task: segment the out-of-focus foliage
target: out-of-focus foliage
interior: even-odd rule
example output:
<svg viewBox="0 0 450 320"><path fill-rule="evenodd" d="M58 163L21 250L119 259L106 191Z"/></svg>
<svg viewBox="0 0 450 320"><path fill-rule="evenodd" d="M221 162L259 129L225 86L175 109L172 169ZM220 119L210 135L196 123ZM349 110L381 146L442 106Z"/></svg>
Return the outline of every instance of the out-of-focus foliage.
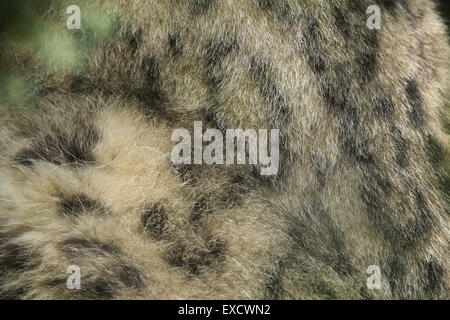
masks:
<svg viewBox="0 0 450 320"><path fill-rule="evenodd" d="M22 69L12 62L22 58L15 57L16 52L10 48L19 48L29 56L38 61L33 67L45 66L51 71L62 74L79 73L87 56L99 44L110 37L114 33L115 18L102 11L93 4L86 0L70 1L62 0L58 1L52 0L22 0L20 1L0 1L0 40L2 44L0 51L0 116L10 109L23 106L34 91L34 79L26 68ZM66 26L66 22L70 14L66 13L67 7L72 4L80 6L81 16L81 30L69 30Z"/></svg>

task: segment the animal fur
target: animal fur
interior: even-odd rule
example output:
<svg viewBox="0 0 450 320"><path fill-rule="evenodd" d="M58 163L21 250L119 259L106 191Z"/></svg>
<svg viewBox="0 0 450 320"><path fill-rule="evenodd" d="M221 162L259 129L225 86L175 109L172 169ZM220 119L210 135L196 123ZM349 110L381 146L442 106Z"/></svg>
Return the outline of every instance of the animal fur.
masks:
<svg viewBox="0 0 450 320"><path fill-rule="evenodd" d="M366 9L374 1L326 0L262 0L242 1L200 0L132 1L95 1L97 7L115 20L113 37L96 41L77 70L59 69L47 64L39 54L10 39L5 40L4 52L15 70L32 75L34 89L26 110L2 116L0 135L0 298L14 299L447 299L449 286L448 179L438 165L444 161L449 138L443 127L448 79L449 48L445 28L431 0L378 1L382 14L381 30L372 30L366 27ZM276 176L260 176L256 165L173 165L170 160L172 130L180 128L192 129L195 120L210 128L280 129L280 170ZM65 30L65 3L57 1L41 21L80 42L96 38L87 30ZM68 265L81 267L81 290L69 290L66 285ZM381 270L381 290L368 290L366 268L376 264ZM81 12L89 12L89 3L80 2Z"/></svg>

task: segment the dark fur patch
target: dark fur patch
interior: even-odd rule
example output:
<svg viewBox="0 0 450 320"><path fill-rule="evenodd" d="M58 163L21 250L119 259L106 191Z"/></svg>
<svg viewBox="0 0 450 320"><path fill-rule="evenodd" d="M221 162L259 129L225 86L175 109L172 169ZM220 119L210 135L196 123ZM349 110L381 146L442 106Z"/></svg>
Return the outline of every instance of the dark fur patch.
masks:
<svg viewBox="0 0 450 320"><path fill-rule="evenodd" d="M374 164L374 155L370 152L368 147L370 143L368 139L358 133L359 129L359 110L350 103L340 92L339 89L330 83L324 89L324 98L327 105L335 116L337 116L340 123L339 136L341 145L349 159L354 162L364 164Z"/></svg>
<svg viewBox="0 0 450 320"><path fill-rule="evenodd" d="M282 160L283 158L283 151L280 152L280 157L279 170L277 175L260 175L260 167L252 165L250 173L251 177L261 185L267 188L271 189L272 192L281 192L283 186L281 182L287 175L290 163L287 161ZM288 154L287 152L284 154Z"/></svg>
<svg viewBox="0 0 450 320"><path fill-rule="evenodd" d="M77 74L79 75L74 75L71 80L70 89L71 92L78 93L83 93L90 92L92 87L92 83L91 85L89 78L86 75L82 74Z"/></svg>
<svg viewBox="0 0 450 320"><path fill-rule="evenodd" d="M450 214L450 172L442 170L438 174L437 172L437 176L438 186L442 193L446 202L446 208L445 210L449 216Z"/></svg>
<svg viewBox="0 0 450 320"><path fill-rule="evenodd" d="M325 280L323 276L318 269L318 264L325 265L322 261L317 260L306 252L306 257L303 249L295 245L289 249L288 255L282 257L278 257L275 263L275 268L268 272L268 276L265 282L265 299L295 299L295 296L291 295L289 289L285 289L287 283L293 284L296 283L302 283L302 290L322 299L330 299L328 300L340 299L345 296L337 290L335 283L333 281ZM307 283L304 279L308 279Z"/></svg>
<svg viewBox="0 0 450 320"><path fill-rule="evenodd" d="M414 80L408 80L406 84L406 96L409 102L411 109L409 113L410 123L416 128L420 128L424 125L425 119L425 113L422 106L423 100L422 96L419 89L417 82Z"/></svg>
<svg viewBox="0 0 450 320"><path fill-rule="evenodd" d="M289 3L284 1L270 0L257 0L257 4L258 8L265 11L269 14L274 16L282 24L287 26L295 24L299 20L299 16L293 9Z"/></svg>
<svg viewBox="0 0 450 320"><path fill-rule="evenodd" d="M177 267L185 269L190 274L195 275L199 275L203 268L217 265L224 261L226 248L224 242L210 237L205 239L205 243L203 247L190 248L181 243L178 243L168 250L163 256L167 263L173 267Z"/></svg>
<svg viewBox="0 0 450 320"><path fill-rule="evenodd" d="M382 269L386 275L389 285L391 289L392 296L397 299L407 299L403 284L406 272L406 266L404 265L404 261L402 261L403 256L401 255L397 256L393 255L388 260L386 266L382 266L381 270Z"/></svg>
<svg viewBox="0 0 450 320"><path fill-rule="evenodd" d="M447 151L441 143L436 137L431 134L427 134L425 138L425 152L428 158L428 160L435 175L438 187L442 194L447 205L447 208L450 208L450 172L445 166L445 161L447 157Z"/></svg>
<svg viewBox="0 0 450 320"><path fill-rule="evenodd" d="M14 158L14 161L22 165L28 166L32 166L34 162L32 161L35 160L43 160L39 153L39 149L23 149L19 153L18 152Z"/></svg>
<svg viewBox="0 0 450 320"><path fill-rule="evenodd" d="M30 263L31 263L29 255L29 249L24 246L14 242L9 241L5 241L5 243L2 243L0 247L3 253L0 256L0 267L2 271L2 274L10 270L17 271L23 271L30 267Z"/></svg>
<svg viewBox="0 0 450 320"><path fill-rule="evenodd" d="M157 108L165 98L164 91L163 93L159 66L157 61L155 57L151 56L147 56L142 60L141 67L142 72L145 74L145 82L144 86L135 93L138 98L146 102L146 104L150 104L154 107Z"/></svg>
<svg viewBox="0 0 450 320"><path fill-rule="evenodd" d="M133 266L129 265L123 265L120 269L118 276L119 281L123 283L126 287L139 290L145 288L145 284L144 277L143 273L140 270Z"/></svg>
<svg viewBox="0 0 450 320"><path fill-rule="evenodd" d="M396 155L395 156L395 160L397 164L400 168L406 168L407 162L408 164L408 159L407 154L409 145L407 141L403 136L400 130L394 125L391 128L391 132L394 143Z"/></svg>
<svg viewBox="0 0 450 320"><path fill-rule="evenodd" d="M344 13L338 8L334 8L335 22L336 26L342 35L343 41L348 41L348 39L353 39L350 43L352 49L356 51L355 66L355 78L363 84L372 80L376 76L377 57L379 46L378 31L367 28L365 22L367 18L366 15L366 6L358 2L351 2L346 5Z"/></svg>
<svg viewBox="0 0 450 320"><path fill-rule="evenodd" d="M197 222L203 217L207 215L212 214L212 209L211 209L209 201L202 197L196 201L195 201L193 206L191 212L190 218L192 222Z"/></svg>
<svg viewBox="0 0 450 320"><path fill-rule="evenodd" d="M386 203L389 199L393 186L389 177L378 170L373 170L367 173L367 182L362 185L361 190L361 197L366 206L368 219L375 225L386 233L388 238L391 236L395 237L395 233L392 229L391 221L389 218L390 216L383 211L386 209Z"/></svg>
<svg viewBox="0 0 450 320"><path fill-rule="evenodd" d="M271 271L268 275L265 286L266 286L265 295L265 299L272 300L277 300L283 298L284 290L283 281L285 270L286 260L280 257L275 263L275 270Z"/></svg>
<svg viewBox="0 0 450 320"><path fill-rule="evenodd" d="M426 267L425 267L427 279L425 286L425 292L438 292L442 290L442 288L446 289L445 288L444 269L442 265L435 260L426 263Z"/></svg>
<svg viewBox="0 0 450 320"><path fill-rule="evenodd" d="M402 203L397 205L400 209L394 211L389 206L391 195L394 189L394 185L388 176L378 169L374 168L365 175L366 183L362 185L361 192L362 199L366 205L368 219L384 236L385 240L389 242L396 251L405 252L425 239L429 233L434 219L429 209L427 201L420 190L416 189L409 194L405 194ZM412 212L413 216L409 218L408 222L404 225L400 223L396 220L396 215L402 214L406 210ZM413 196L415 201L414 206L410 202L408 196ZM405 185L411 182L405 181Z"/></svg>
<svg viewBox="0 0 450 320"><path fill-rule="evenodd" d="M312 161L313 167L316 173L316 174L319 184L323 185L325 181L326 171L326 164L321 154L316 152L312 154Z"/></svg>
<svg viewBox="0 0 450 320"><path fill-rule="evenodd" d="M71 298L79 299L96 300L108 300L112 299L116 296L118 288L116 280L111 278L109 274L105 273L100 273L95 275L91 275L82 273L81 284L81 289L69 290L66 283L67 279L67 275L63 276L59 276L48 281L48 285L54 288L58 288L68 295Z"/></svg>
<svg viewBox="0 0 450 320"><path fill-rule="evenodd" d="M446 152L443 146L439 141L437 138L430 134L426 137L425 145L426 147L426 153L430 162L432 165L436 165L442 162L445 158Z"/></svg>
<svg viewBox="0 0 450 320"><path fill-rule="evenodd" d="M277 126L285 124L290 118L290 107L288 98L282 93L277 84L272 78L270 74L271 73L270 69L271 69L269 62L264 58L256 56L252 56L250 62L250 70L253 80L259 84L259 90L262 97L270 103L269 118L274 119L277 122L273 125ZM281 127L285 129L285 126Z"/></svg>
<svg viewBox="0 0 450 320"><path fill-rule="evenodd" d="M106 272L103 270L94 271L90 273L84 273L82 269L81 288L77 290L68 290L66 286L67 276L58 276L49 280L48 285L54 288L59 288L66 293L72 298L81 299L114 299L119 290L122 286L139 291L146 287L144 274L136 267L128 264L124 261L119 259L111 262L106 267L115 272Z"/></svg>
<svg viewBox="0 0 450 320"><path fill-rule="evenodd" d="M412 206L408 200L408 194L405 194L405 198L402 203L397 205L400 209L393 212L389 205L391 195L394 187L389 177L376 168L366 174L365 179L368 181L362 186L361 193L362 198L366 206L368 219L383 235L385 240L389 242L396 251L405 252L424 239L428 233L432 222L432 218L427 204L421 192L417 190L414 193L416 205ZM403 214L404 209L413 212L414 216L409 218L407 225L400 224L396 220L396 215Z"/></svg>
<svg viewBox="0 0 450 320"><path fill-rule="evenodd" d="M359 297L360 295L361 299L366 300L372 300L372 298L368 288L366 287L368 286L362 286L359 291Z"/></svg>
<svg viewBox="0 0 450 320"><path fill-rule="evenodd" d="M368 149L369 141L360 141L347 128L343 127L344 130L341 130L341 135L340 135L343 147L346 153L352 161L359 163L368 164L374 164L374 156Z"/></svg>
<svg viewBox="0 0 450 320"><path fill-rule="evenodd" d="M174 165L171 161L171 168L176 175L180 178L182 182L186 182L192 185L196 185L199 182L197 177L195 177L199 174L197 172L198 166L193 164L186 164Z"/></svg>
<svg viewBox="0 0 450 320"><path fill-rule="evenodd" d="M129 46L131 50L131 54L134 56L137 52L138 49L142 42L142 29L140 29L136 32L132 32L131 30L127 30L125 34L125 38L127 39L128 43Z"/></svg>
<svg viewBox="0 0 450 320"><path fill-rule="evenodd" d="M75 258L82 257L86 253L94 254L99 255L116 255L120 253L120 249L114 245L109 244L93 239L87 239L71 237L63 241L59 245L61 250L67 254L71 257Z"/></svg>
<svg viewBox="0 0 450 320"><path fill-rule="evenodd" d="M76 193L78 194L73 194L67 197L63 197L60 201L60 208L63 215L68 217L73 216L77 217L81 214L85 212L90 212L95 211L100 214L104 214L107 210L103 207L99 201L92 199L83 193Z"/></svg>
<svg viewBox="0 0 450 320"><path fill-rule="evenodd" d="M204 14L208 12L213 6L215 4L216 0L193 0L189 2L191 3L191 10L192 14L197 15Z"/></svg>
<svg viewBox="0 0 450 320"><path fill-rule="evenodd" d="M225 185L221 190L221 192L219 192L212 197L216 202L216 206L220 208L226 209L230 209L241 206L245 193L248 189L248 181L244 177L239 175L234 175L236 176L229 177L228 181Z"/></svg>
<svg viewBox="0 0 450 320"><path fill-rule="evenodd" d="M163 237L167 219L168 219L166 212L163 206L159 204L154 205L149 207L145 209L143 214L141 216L141 223L143 227L144 232L153 238L160 241Z"/></svg>
<svg viewBox="0 0 450 320"><path fill-rule="evenodd" d="M0 289L0 300L22 300L31 289L30 287L26 286L27 285L17 287L11 286L6 288L2 285L3 289Z"/></svg>
<svg viewBox="0 0 450 320"><path fill-rule="evenodd" d="M170 49L170 51L173 57L178 57L182 55L183 51L183 45L181 41L180 33L179 31L171 30L168 34L168 41Z"/></svg>
<svg viewBox="0 0 450 320"><path fill-rule="evenodd" d="M303 251L307 253L312 257L332 267L338 274L343 276L348 275L354 271L354 268L346 257L345 236L336 223L332 220L328 211L318 197L312 197L310 201L307 201L299 213L290 220L288 233L295 245L294 249ZM316 238L319 238L324 245L319 248L313 244ZM311 229L312 224L316 227Z"/></svg>
<svg viewBox="0 0 450 320"><path fill-rule="evenodd" d="M191 210L190 219L195 225L208 215L213 214L213 210L231 209L240 206L246 192L256 183L252 176L246 176L224 172L220 181L221 187L209 191L205 191L203 185L199 183L205 179L209 179L210 175L218 173L217 169L222 165L178 165L173 168L175 172L185 184L188 192L192 192L192 188L197 191L192 195L193 205Z"/></svg>
<svg viewBox="0 0 450 320"><path fill-rule="evenodd" d="M326 66L322 53L321 55L322 49L321 44L323 40L323 36L320 31L320 27L315 19L309 17L305 35L305 43L304 47L307 53L307 57L308 63L312 71L319 75L323 74L326 70Z"/></svg>
<svg viewBox="0 0 450 320"><path fill-rule="evenodd" d="M386 95L380 96L382 97L377 98L373 107L375 116L383 120L391 120L393 116L394 110L394 105L390 96Z"/></svg>
<svg viewBox="0 0 450 320"><path fill-rule="evenodd" d="M206 55L205 57L208 65L215 65L219 63L221 59L229 54L233 49L237 48L237 44L236 41L229 39L225 37L221 37L210 41L208 46L206 50Z"/></svg>
<svg viewBox="0 0 450 320"><path fill-rule="evenodd" d="M47 135L33 143L31 147L21 150L13 159L18 163L27 166L31 166L38 160L50 162L58 165L67 164L76 166L93 164L95 161L93 150L100 139L97 129L91 121L85 117L76 116L71 120L74 127L72 133L67 133L60 129L56 129L52 133Z"/></svg>
<svg viewBox="0 0 450 320"><path fill-rule="evenodd" d="M260 95L268 107L266 121L270 127L280 130L279 153L279 169L277 175L273 175L264 177L259 174L256 167L252 168L252 174L259 180L271 188L277 188L278 182L287 176L291 163L291 155L288 145L287 136L284 132L290 127L292 106L290 100L280 89L278 83L271 77L271 64L266 58L254 55L250 59L250 77L258 86Z"/></svg>
<svg viewBox="0 0 450 320"><path fill-rule="evenodd" d="M85 299L89 299L100 300L100 299L109 300L113 299L117 293L117 288L114 282L108 280L104 277L98 277L100 278L88 279L84 279L81 288L80 292L76 292L79 290L75 290L76 294L81 296Z"/></svg>
<svg viewBox="0 0 450 320"><path fill-rule="evenodd" d="M207 81L211 86L215 94L221 87L225 77L221 64L222 60L227 56L234 50L238 48L238 44L235 40L225 37L220 37L210 41L206 49L205 59L206 63L207 75Z"/></svg>
<svg viewBox="0 0 450 320"><path fill-rule="evenodd" d="M377 32L367 29L362 21L361 24L356 17L364 17L365 13L360 4L348 4L349 8L344 11L338 8L334 13L335 23L343 36L341 41L343 46L354 52L356 57L354 61L342 61L329 54L323 44L327 42L319 24L314 17L307 17L302 48L311 69L317 76L325 103L340 125L339 132L340 143L345 155L350 161L363 165L373 165L375 161L375 155L370 151L371 141L371 133L360 126L361 111L360 102L355 101L354 96L361 96L350 85L356 81L362 84L372 80L376 74L376 66L378 47L379 46ZM393 108L390 98L386 96L375 103L374 112L384 117L388 117ZM348 11L355 12L350 16L345 15ZM364 102L369 105L369 101Z"/></svg>
<svg viewBox="0 0 450 320"><path fill-rule="evenodd" d="M37 250L32 250L28 247L20 243L15 240L16 234L11 234L0 232L0 299L5 300L16 300L21 299L29 292L30 288L28 284L22 283L11 285L11 279L15 279L30 270L37 267L41 263L41 258Z"/></svg>
<svg viewBox="0 0 450 320"><path fill-rule="evenodd" d="M415 218L408 227L409 228L410 240L411 243L415 243L423 239L425 235L429 234L434 224L435 220L430 210L427 200L424 196L422 192L417 188L415 190L415 199L416 203Z"/></svg>
<svg viewBox="0 0 450 320"><path fill-rule="evenodd" d="M315 73L320 74L326 71L326 68L325 63L322 57L318 54L311 54L309 57L308 62L311 68Z"/></svg>
<svg viewBox="0 0 450 320"><path fill-rule="evenodd" d="M120 249L114 245L105 243L95 239L85 239L72 237L62 241L59 245L60 249L67 254L72 261L76 261L86 259L85 263L89 263L89 259L101 256L107 264L106 268L115 271L112 273L103 271L98 274L88 274L83 276L81 290L74 290L73 294L78 297L86 299L111 299L115 296L121 285L125 286L132 289L139 290L145 288L145 277L141 270L134 266L127 263L123 258Z"/></svg>
<svg viewBox="0 0 450 320"><path fill-rule="evenodd" d="M340 8L335 6L332 10L336 28L340 31L344 38L348 38L350 35L350 28L349 30L350 23L348 20L347 16L344 15Z"/></svg>
<svg viewBox="0 0 450 320"><path fill-rule="evenodd" d="M378 2L377 0L377 5L378 5L383 9L385 9L392 14L393 13L394 13L396 8L399 1L397 0L379 0ZM403 0L399 2L406 2Z"/></svg>
<svg viewBox="0 0 450 320"><path fill-rule="evenodd" d="M367 30L366 26L362 26L364 33L362 43L358 45L359 51L357 54L356 63L358 67L358 72L359 78L363 83L371 81L375 77L376 73L377 61L377 55L379 47L379 42L378 37L377 30Z"/></svg>
<svg viewBox="0 0 450 320"><path fill-rule="evenodd" d="M325 61L334 62L332 57L323 58L325 50L322 47L323 37L318 24L314 18L308 18L307 28L305 32L305 44L304 48L310 67L318 77L321 83L321 89L326 105L340 124L340 130L339 134L341 146L351 161L364 164L372 164L374 161L374 156L369 150L370 138L360 133L359 122L360 112L355 103L349 97L350 88L346 87L351 83L354 78L363 81L367 80L365 75L359 75L359 67L350 68L350 73L347 69L347 66L337 62L327 67ZM371 52L364 43L351 44L357 48L362 47L363 52ZM342 79L340 86L336 85L335 78ZM329 73L324 71L329 69ZM357 40L362 37L356 37Z"/></svg>

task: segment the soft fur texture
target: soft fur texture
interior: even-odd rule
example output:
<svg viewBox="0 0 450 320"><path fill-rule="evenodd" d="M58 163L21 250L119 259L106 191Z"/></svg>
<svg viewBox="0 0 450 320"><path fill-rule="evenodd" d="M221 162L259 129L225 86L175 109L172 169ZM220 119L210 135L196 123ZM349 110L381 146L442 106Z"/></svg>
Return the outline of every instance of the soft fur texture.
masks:
<svg viewBox="0 0 450 320"><path fill-rule="evenodd" d="M449 277L448 189L439 187L448 180L437 165L444 160L448 136L443 130L449 51L445 30L431 0L378 1L383 14L381 30L368 29L366 9L374 1L326 0L253 0L97 1L102 10L117 19L113 38L96 42L78 72L62 72L47 65L35 54L10 40L4 49L12 66L32 74L36 88L31 111L3 117L0 134L0 297L16 299L109 299L113 298L204 299L230 298L311 299L429 299L448 299ZM179 128L193 129L193 121L203 121L205 128L280 128L280 170L277 176L263 177L255 165L173 165L170 160L172 130ZM65 29L65 5L59 3L42 20L55 28ZM381 267L381 290L368 290L366 268L371 265ZM81 290L71 290L66 287L68 265L81 267ZM82 31L64 30L82 42L93 35Z"/></svg>

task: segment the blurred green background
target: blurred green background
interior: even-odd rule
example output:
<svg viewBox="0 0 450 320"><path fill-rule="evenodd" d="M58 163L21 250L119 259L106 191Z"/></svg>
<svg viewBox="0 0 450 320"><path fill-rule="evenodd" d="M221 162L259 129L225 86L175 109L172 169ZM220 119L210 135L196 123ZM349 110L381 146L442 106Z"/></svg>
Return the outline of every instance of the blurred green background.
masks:
<svg viewBox="0 0 450 320"><path fill-rule="evenodd" d="M32 105L30 100L38 87L39 80L30 71L40 68L61 77L81 72L84 60L97 47L97 43L112 36L116 22L115 17L104 12L97 6L95 1L83 0L23 0L19 1L0 1L0 40L3 45L0 49L0 117L8 114L11 110ZM66 13L67 7L75 3L81 8L81 30L67 30L66 21L70 14ZM24 58L30 56L27 52L32 52L32 59Z"/></svg>

